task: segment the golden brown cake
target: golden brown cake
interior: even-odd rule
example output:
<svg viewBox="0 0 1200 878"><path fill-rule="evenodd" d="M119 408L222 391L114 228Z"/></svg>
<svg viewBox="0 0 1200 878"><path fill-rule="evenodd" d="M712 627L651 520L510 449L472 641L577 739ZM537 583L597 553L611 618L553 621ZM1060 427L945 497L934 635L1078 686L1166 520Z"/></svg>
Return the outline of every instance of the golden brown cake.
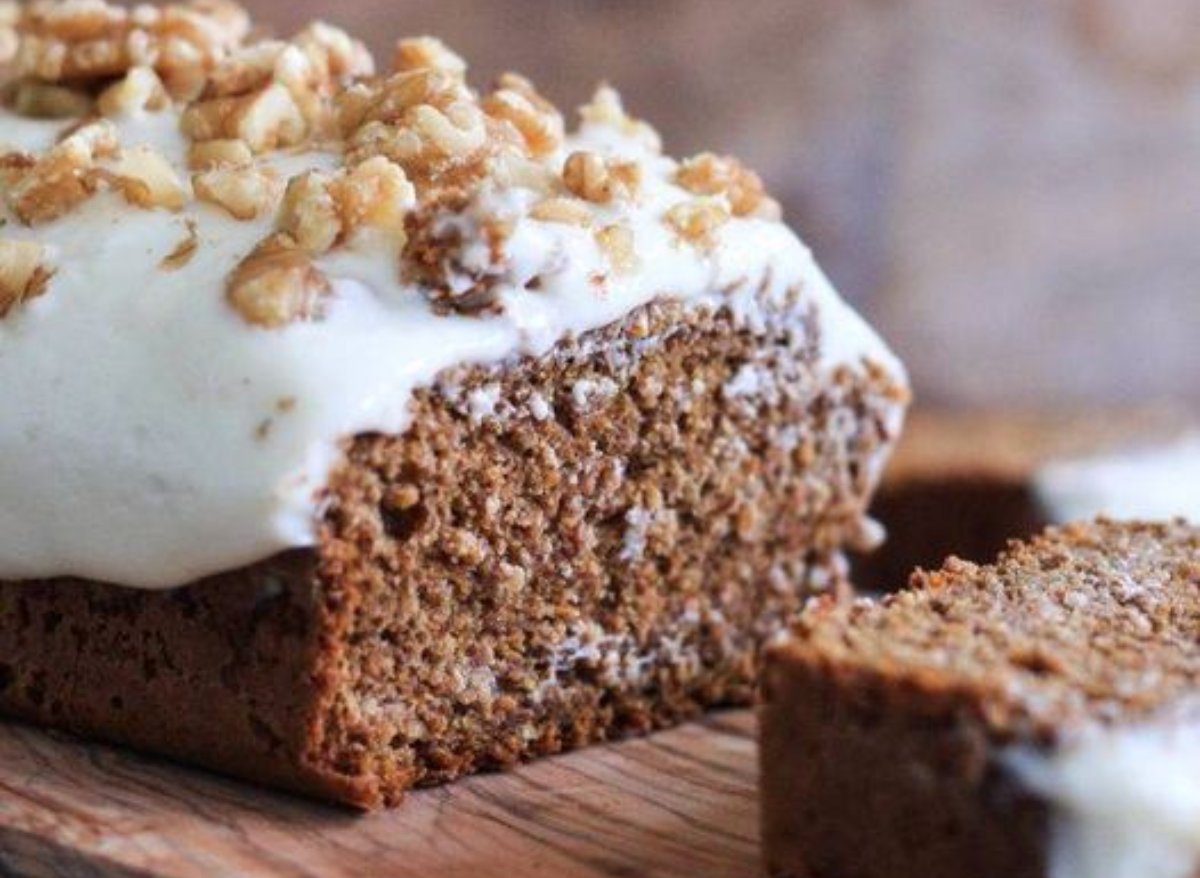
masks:
<svg viewBox="0 0 1200 878"><path fill-rule="evenodd" d="M1200 872L1200 801L1194 789L1200 768L1200 645L1200 530L1184 523L1119 523L1102 520L1051 529L1027 543L1014 543L987 567L952 559L940 571L914 576L913 589L878 600L813 601L788 641L767 652L761 740L764 846L771 875L954 878L1190 878Z"/></svg>
<svg viewBox="0 0 1200 878"><path fill-rule="evenodd" d="M841 302L752 172L712 153L678 162L662 154L658 136L603 87L572 128L526 79L510 74L482 93L468 85L464 61L433 38L403 39L383 72L353 37L319 23L286 40L263 39L237 6L218 0L128 10L90 1L0 6L0 45L7 63L0 140L0 712L367 808L397 801L408 788L678 721L710 706L751 702L757 650L810 595L845 585L844 547L871 539L864 512L908 399L903 370L871 330Z"/></svg>

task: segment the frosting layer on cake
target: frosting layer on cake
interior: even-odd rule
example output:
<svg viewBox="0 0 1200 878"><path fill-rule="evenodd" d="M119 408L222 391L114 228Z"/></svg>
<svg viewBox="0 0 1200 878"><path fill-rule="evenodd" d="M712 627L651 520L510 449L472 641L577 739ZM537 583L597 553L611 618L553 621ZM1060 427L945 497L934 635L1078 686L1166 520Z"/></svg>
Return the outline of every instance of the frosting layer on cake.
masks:
<svg viewBox="0 0 1200 878"><path fill-rule="evenodd" d="M0 262L0 580L74 576L151 588L173 586L316 541L324 485L346 437L369 431L403 433L413 392L452 367L546 355L562 339L610 324L659 297L730 311L752 331L814 312L824 369L880 367L902 377L902 368L870 328L845 305L750 172L728 159L705 155L680 163L663 155L652 129L628 116L611 90L601 89L573 133L525 81L512 76L482 97L467 87L461 60L428 38L401 43L391 75L373 76L362 48L340 32L316 25L289 42L247 43L234 7L201 2L177 8L224 35L196 55L199 71L165 66L166 48L152 49L99 79L63 64L48 72L35 49L55 40L69 60L75 31L59 28L38 3L12 24L17 44L8 108L0 114L0 185L4 195ZM97 33L162 40L163 23L95 4L107 17ZM38 102L81 107L77 115L26 111Z"/></svg>

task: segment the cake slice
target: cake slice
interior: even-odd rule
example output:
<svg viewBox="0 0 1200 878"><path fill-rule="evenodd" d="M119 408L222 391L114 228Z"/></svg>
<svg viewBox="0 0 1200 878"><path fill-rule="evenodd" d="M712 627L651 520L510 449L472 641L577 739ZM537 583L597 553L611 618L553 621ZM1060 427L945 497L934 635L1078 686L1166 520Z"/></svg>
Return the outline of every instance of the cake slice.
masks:
<svg viewBox="0 0 1200 878"><path fill-rule="evenodd" d="M357 40L319 23L286 40L264 40L239 8L221 0L128 9L96 2L5 7L0 40L8 61L0 144L0 712L363 807L397 802L406 789L678 721L711 706L752 701L758 649L810 595L845 586L844 548L875 538L864 512L907 405L905 373L877 336L840 300L753 173L733 160L706 153L681 162L665 156L653 128L627 114L614 91L601 88L573 128L524 78L509 74L483 93L467 84L464 61L433 38L403 39L382 73Z"/></svg>
<svg viewBox="0 0 1200 878"><path fill-rule="evenodd" d="M1029 543L1014 543L989 567L951 559L941 571L914 576L914 588L877 601L818 601L805 612L791 639L768 652L762 713L762 801L766 858L772 875L872 878L918 875L928 878L1190 878L1200 869L1200 713L1200 530L1182 522L1149 524L1100 521L1050 529Z"/></svg>
<svg viewBox="0 0 1200 878"><path fill-rule="evenodd" d="M883 524L889 537L878 550L854 562L854 584L875 591L902 587L913 568L938 566L949 555L982 562L995 556L1009 539L1031 536L1047 526L1104 515L1117 518L1154 520L1182 516L1200 521L1200 494L1191 487L1200 476L1200 428L1193 417L1179 410L1161 407L1064 412L918 410L912 415L874 501L871 514Z"/></svg>

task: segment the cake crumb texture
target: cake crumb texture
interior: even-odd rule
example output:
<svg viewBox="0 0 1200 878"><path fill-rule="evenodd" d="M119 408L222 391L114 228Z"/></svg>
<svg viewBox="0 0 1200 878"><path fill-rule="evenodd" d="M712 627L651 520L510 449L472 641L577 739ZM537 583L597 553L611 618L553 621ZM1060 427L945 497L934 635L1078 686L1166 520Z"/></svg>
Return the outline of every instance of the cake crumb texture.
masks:
<svg viewBox="0 0 1200 878"><path fill-rule="evenodd" d="M1145 722L1193 703L1200 665L1195 635L1200 628L1200 531L1185 523L1119 523L1103 520L1048 529L1030 542L1013 542L994 564L985 566L950 558L940 571L914 573L910 590L879 600L837 604L820 598L806 610L788 642L770 649L765 659L762 731L764 841L768 867L775 875L820 876L920 874L937 878L1046 875L1051 833L1049 805L1010 772L1004 755L1017 745L1033 752L1052 752L1087 733Z"/></svg>
<svg viewBox="0 0 1200 878"><path fill-rule="evenodd" d="M415 397L413 425L403 436L367 434L347 439L346 460L329 483L320 544L181 589L155 593L75 580L0 584L0 711L19 717L187 759L216 769L365 807L397 802L406 789L678 721L710 706L752 702L757 651L814 592L845 587L841 546L859 532L874 477L869 463L893 440L890 414L907 393L883 370L817 370L818 328L812 319L781 319L762 336L739 327L731 315L662 301L622 322L510 366L454 369ZM722 389L749 363L772 377L773 394L727 399ZM580 383L612 390L575 399Z"/></svg>

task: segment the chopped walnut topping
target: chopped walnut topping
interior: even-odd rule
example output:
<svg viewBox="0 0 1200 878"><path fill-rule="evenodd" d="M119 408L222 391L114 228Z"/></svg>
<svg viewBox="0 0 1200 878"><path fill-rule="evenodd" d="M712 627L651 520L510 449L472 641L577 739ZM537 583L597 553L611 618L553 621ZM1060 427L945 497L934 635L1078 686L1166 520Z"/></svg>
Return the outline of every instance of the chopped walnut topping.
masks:
<svg viewBox="0 0 1200 878"><path fill-rule="evenodd" d="M324 253L363 228L374 228L386 232L403 244L406 214L415 202L414 189L399 166L382 157L376 157L350 169L331 175L312 171L294 178L289 183L279 221L280 230L293 237L301 248L315 254Z"/></svg>
<svg viewBox="0 0 1200 878"><path fill-rule="evenodd" d="M299 248L313 254L320 254L329 250L337 243L343 232L343 228L337 205L329 189L329 175L319 172L308 172L292 178L288 183L280 213L279 229L295 240Z"/></svg>
<svg viewBox="0 0 1200 878"><path fill-rule="evenodd" d="M25 241L0 240L0 318L4 317L15 307L44 293L53 271L45 266L45 248L38 243Z"/></svg>
<svg viewBox="0 0 1200 878"><path fill-rule="evenodd" d="M615 159L607 159L593 152L580 151L571 154L566 161L563 172L563 181L569 191L578 197L594 203L606 204L618 199L629 199L635 197L641 185L641 168L637 163Z"/></svg>
<svg viewBox="0 0 1200 878"><path fill-rule="evenodd" d="M417 106L410 111L409 124L403 127L389 125L382 122L371 122L363 126L349 141L351 161L361 161L374 156L382 155L396 162L414 179L430 182L439 175L465 163L486 144L486 132L481 113L470 103L454 104L444 111L427 104Z"/></svg>
<svg viewBox="0 0 1200 878"><path fill-rule="evenodd" d="M283 85L271 84L260 91L244 96L220 97L189 106L182 116L181 125L186 135L197 141L224 139L241 139L256 153L301 143L307 134L308 126L291 93Z"/></svg>
<svg viewBox="0 0 1200 878"><path fill-rule="evenodd" d="M143 208L162 208L174 211L181 210L187 200L187 194L181 181L170 164L166 159L149 147L140 146L122 151L113 163L106 168L118 188L129 202Z"/></svg>
<svg viewBox="0 0 1200 878"><path fill-rule="evenodd" d="M321 22L314 22L301 31L293 41L311 63L319 68L321 74L319 78L323 87L330 90L350 79L373 75L375 71L374 59L365 45L340 29Z"/></svg>
<svg viewBox="0 0 1200 878"><path fill-rule="evenodd" d="M519 135L530 155L534 157L543 157L552 153L561 146L564 136L564 125L562 117L555 106L538 94L530 82L517 74L507 73L501 77L498 89L484 99L482 105L484 112L491 118L511 125Z"/></svg>
<svg viewBox="0 0 1200 878"><path fill-rule="evenodd" d="M98 0L36 0L24 6L15 25L20 40L14 61L18 74L49 82L92 83L121 76L136 66L152 66L174 96L181 97L193 95L216 60L240 43L249 32L249 19L240 6L226 0L201 0L159 7L143 4L130 10Z"/></svg>
<svg viewBox="0 0 1200 878"><path fill-rule="evenodd" d="M245 141L234 139L220 139L191 144L187 161L191 170L202 171L218 168L239 168L251 166L254 159L253 153Z"/></svg>
<svg viewBox="0 0 1200 878"><path fill-rule="evenodd" d="M580 114L584 124L612 128L622 134L638 140L649 152L656 153L661 152L661 138L655 129L646 122L631 117L625 110L619 93L610 86L604 85L598 89L589 103L580 108Z"/></svg>
<svg viewBox="0 0 1200 878"><path fill-rule="evenodd" d="M246 221L257 219L273 211L278 203L283 187L277 175L268 168L246 167L239 168L217 167L194 175L192 183L197 199L220 207L236 219Z"/></svg>
<svg viewBox="0 0 1200 878"><path fill-rule="evenodd" d="M186 266L191 260L199 248L199 236L196 222L190 218L185 222L186 236L159 262L160 268L166 271L176 271Z"/></svg>
<svg viewBox="0 0 1200 878"><path fill-rule="evenodd" d="M84 117L92 112L93 100L88 94L69 87L29 80L18 80L4 87L4 104L17 114L36 119L67 119Z"/></svg>
<svg viewBox="0 0 1200 878"><path fill-rule="evenodd" d="M339 119L347 139L347 159L352 165L376 156L384 156L401 166L411 180L426 184L455 169L463 167L482 157L488 134L484 114L465 84L453 75L439 70L419 70L394 75L386 79L347 90L338 100Z"/></svg>
<svg viewBox="0 0 1200 878"><path fill-rule="evenodd" d="M50 221L63 215L88 198L97 190L100 178L96 173L96 159L113 156L117 148L115 131L110 123L101 121L82 126L63 140L15 180L5 194L6 202L21 221L29 225Z"/></svg>
<svg viewBox="0 0 1200 878"><path fill-rule="evenodd" d="M34 156L20 152L9 152L0 155L0 192L8 190L18 183L26 173L37 165L37 160Z"/></svg>
<svg viewBox="0 0 1200 878"><path fill-rule="evenodd" d="M591 225L593 218L592 214L585 203L577 199L560 197L553 197L542 200L530 210L530 217L540 221L586 227Z"/></svg>
<svg viewBox="0 0 1200 878"><path fill-rule="evenodd" d="M335 177L331 184L331 192L336 203L348 236L362 227L375 228L399 237L404 235L406 213L415 205L415 191L401 167L383 157L374 157Z"/></svg>
<svg viewBox="0 0 1200 878"><path fill-rule="evenodd" d="M321 319L325 301L332 292L330 281L314 264L310 255L296 246L296 242L286 235L278 234L266 240L238 266L227 284L227 299L244 320L255 326L267 329L278 329L297 321Z"/></svg>
<svg viewBox="0 0 1200 878"><path fill-rule="evenodd" d="M734 216L754 216L770 219L779 219L780 211L777 202L767 196L764 186L759 176L732 157L723 157L708 153L702 153L682 163L675 176L676 182L683 188L697 195L713 196L722 195L728 198Z"/></svg>
<svg viewBox="0 0 1200 878"><path fill-rule="evenodd" d="M183 209L191 195L245 221L277 215L273 231L228 279L228 300L251 324L269 328L318 317L331 286L313 260L361 234L374 234L401 253L404 279L419 284L437 311L475 313L499 310L502 283L537 285L505 252L514 225L488 193L517 188L532 220L588 230L607 263L594 277L634 271L638 263L634 232L602 206L639 200L645 155L661 151L660 137L649 125L627 114L616 91L603 86L581 111L585 137L632 142L633 158L576 150L559 166L566 142L563 117L525 78L507 73L482 98L466 82L467 64L440 41L425 36L398 43L390 75L376 77L365 46L334 27L314 23L288 41L252 37L246 12L230 0L195 0L157 5L120 6L99 0L33 0L23 6L0 0L0 65L11 55L12 78L0 98L20 115L74 120L57 144L42 155L0 154L0 196L26 225L55 220L105 186L141 208ZM663 220L685 243L705 250L717 246L719 229L734 216L778 217L778 205L766 195L760 178L734 160L704 153L680 165L672 179L695 198L668 210ZM192 185L163 157L148 147L120 148L112 118L168 109L179 113L179 127L190 141L187 158ZM302 146L342 160L339 167L297 175L287 182L259 154ZM160 264L168 271L188 263L199 245L194 221L187 220L188 236ZM30 296L45 279L17 287L18 271L0 265L0 292L14 302Z"/></svg>
<svg viewBox="0 0 1200 878"><path fill-rule="evenodd" d="M341 30L322 23L315 23L310 25L292 41L292 46L285 50L275 68L275 79L290 90L312 133L324 136L335 133L337 121L332 99L350 80L374 74L374 61L366 47Z"/></svg>
<svg viewBox="0 0 1200 878"><path fill-rule="evenodd" d="M201 100L187 110L183 130L199 142L219 137L241 137L256 151L293 145L312 135L323 135L332 131L334 119L333 97L350 78L370 74L374 65L366 48L343 32L322 23L307 27L291 42L265 41L242 48L221 62L208 77Z"/></svg>
<svg viewBox="0 0 1200 878"><path fill-rule="evenodd" d="M245 10L231 0L191 0L185 3L162 6L158 16L140 6L135 8L134 15L149 31L152 41L158 44L156 69L173 96L188 99L194 98L204 86L205 77L219 59L233 51L249 34L250 22Z"/></svg>
<svg viewBox="0 0 1200 878"><path fill-rule="evenodd" d="M318 133L329 127L332 120L332 97L350 78L370 74L373 70L373 62L366 48L343 32L327 25L314 24L302 31L292 42L266 41L243 48L217 66L208 79L203 97L205 102L231 97L248 98L274 86L284 88L293 100L308 130Z"/></svg>
<svg viewBox="0 0 1200 878"><path fill-rule="evenodd" d="M597 242L608 258L613 267L618 273L625 274L634 272L639 264L633 231L627 225L613 224L604 227L596 231L595 235Z"/></svg>
<svg viewBox="0 0 1200 878"><path fill-rule="evenodd" d="M165 87L155 71L148 67L133 67L123 78L104 90L98 100L98 107L103 116L116 117L144 110L160 111L168 107L169 99Z"/></svg>
<svg viewBox="0 0 1200 878"><path fill-rule="evenodd" d="M504 188L523 188L547 194L561 190L561 174L555 173L546 163L533 160L510 150L501 150L488 158L486 172L497 187Z"/></svg>
<svg viewBox="0 0 1200 878"><path fill-rule="evenodd" d="M198 99L202 102L224 97L243 97L263 89L274 81L275 70L288 44L277 40L269 40L241 48L228 57L221 60L207 76L203 93Z"/></svg>
<svg viewBox="0 0 1200 878"><path fill-rule="evenodd" d="M13 0L0 0L0 65L6 65L12 62L16 55L19 47L19 39L16 30L21 14L20 6Z"/></svg>
<svg viewBox="0 0 1200 878"><path fill-rule="evenodd" d="M397 44L393 57L392 71L396 73L402 73L420 70L439 70L453 75L459 78L465 78L467 64L462 58L447 47L442 41L432 37L427 36L400 40Z"/></svg>
<svg viewBox="0 0 1200 878"><path fill-rule="evenodd" d="M711 198L698 198L675 206L666 212L666 223L686 242L700 249L709 250L716 246L717 241L716 236L720 228L731 219L730 214L722 200Z"/></svg>

